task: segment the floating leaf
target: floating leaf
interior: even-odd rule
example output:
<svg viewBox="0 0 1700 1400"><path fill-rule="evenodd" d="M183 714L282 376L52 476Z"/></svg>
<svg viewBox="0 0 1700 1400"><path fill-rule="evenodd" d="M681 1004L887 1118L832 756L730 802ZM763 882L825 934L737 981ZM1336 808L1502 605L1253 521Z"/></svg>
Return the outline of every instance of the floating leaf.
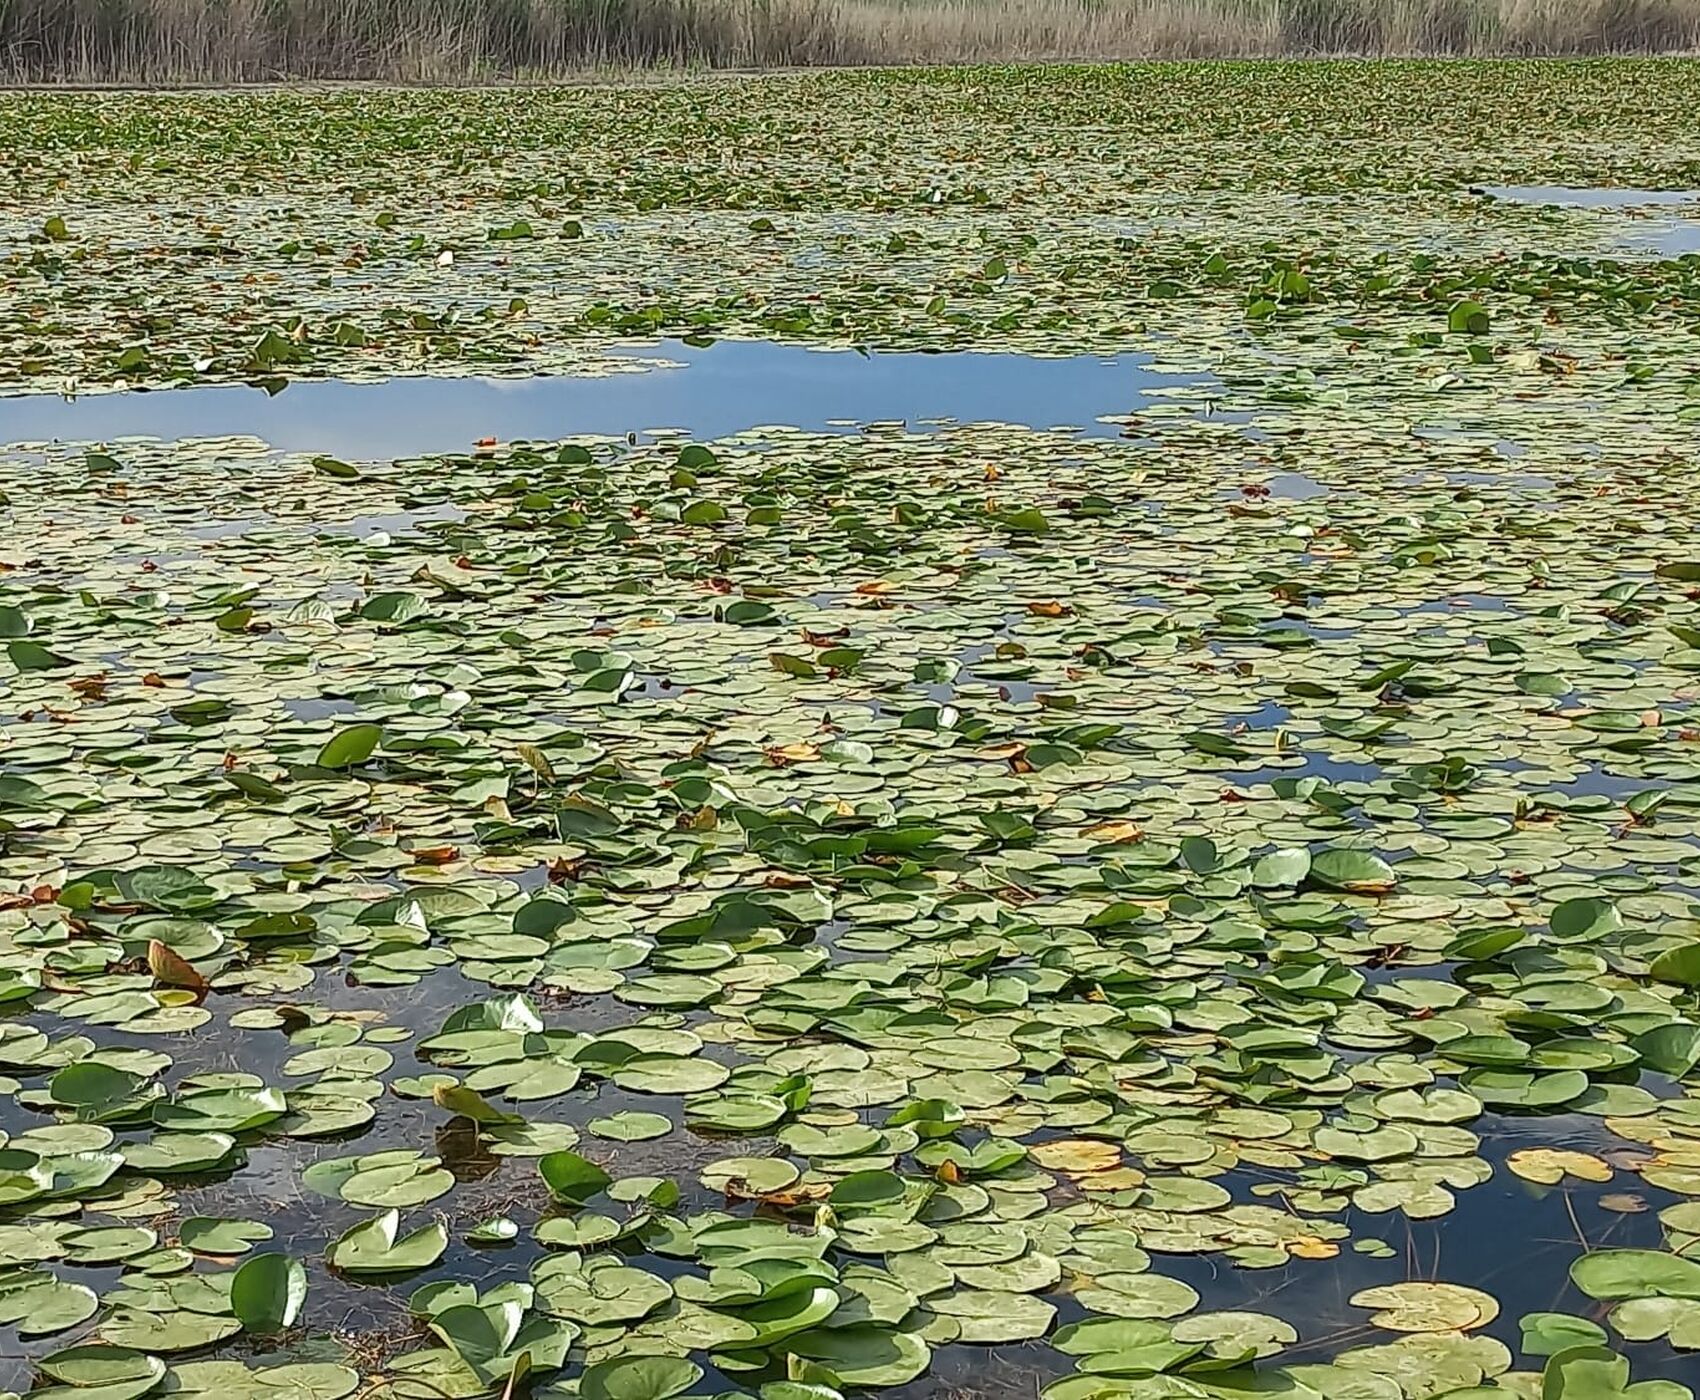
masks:
<svg viewBox="0 0 1700 1400"><path fill-rule="evenodd" d="M230 1286L231 1308L246 1330L268 1336L284 1331L293 1325L304 1303L308 1287L306 1271L301 1262L278 1253L265 1253L251 1258L236 1271Z"/></svg>
<svg viewBox="0 0 1700 1400"><path fill-rule="evenodd" d="M1507 1156L1507 1164L1514 1173L1527 1180L1555 1186L1567 1175L1590 1182L1604 1182L1612 1180L1613 1170L1607 1162L1590 1154L1565 1149L1530 1148L1515 1150Z"/></svg>
<svg viewBox="0 0 1700 1400"><path fill-rule="evenodd" d="M607 1361L587 1367L579 1383L579 1394L586 1400L668 1400L689 1390L703 1375L702 1368L683 1358L667 1356L634 1356Z"/></svg>
<svg viewBox="0 0 1700 1400"><path fill-rule="evenodd" d="M591 1161L571 1151L556 1151L539 1158L538 1168L550 1192L556 1199L572 1203L581 1203L607 1186L612 1180L608 1173Z"/></svg>
<svg viewBox="0 0 1700 1400"><path fill-rule="evenodd" d="M258 1221L209 1217L192 1217L183 1221L178 1232L180 1243L198 1253L214 1255L238 1255L246 1252L256 1243L271 1239L273 1235L272 1227Z"/></svg>
<svg viewBox="0 0 1700 1400"><path fill-rule="evenodd" d="M365 763L373 754L384 736L381 727L372 724L353 725L340 731L321 748L316 760L317 766L333 769L346 769Z"/></svg>
<svg viewBox="0 0 1700 1400"><path fill-rule="evenodd" d="M1364 893L1385 893L1394 887L1397 877L1393 867L1373 852L1349 848L1328 847L1315 853L1310 862L1309 876L1317 882L1331 888Z"/></svg>
<svg viewBox="0 0 1700 1400"><path fill-rule="evenodd" d="M349 1274L387 1273L413 1271L434 1264L447 1248L448 1234L442 1223L434 1222L398 1238L399 1212L392 1209L352 1227L337 1240L329 1252L330 1263Z"/></svg>
<svg viewBox="0 0 1700 1400"><path fill-rule="evenodd" d="M1444 1332L1467 1331L1488 1325L1499 1314L1499 1305L1492 1296L1475 1289L1447 1283L1410 1282L1381 1286L1359 1291L1349 1300L1353 1306L1378 1309L1370 1320L1373 1325L1400 1332Z"/></svg>

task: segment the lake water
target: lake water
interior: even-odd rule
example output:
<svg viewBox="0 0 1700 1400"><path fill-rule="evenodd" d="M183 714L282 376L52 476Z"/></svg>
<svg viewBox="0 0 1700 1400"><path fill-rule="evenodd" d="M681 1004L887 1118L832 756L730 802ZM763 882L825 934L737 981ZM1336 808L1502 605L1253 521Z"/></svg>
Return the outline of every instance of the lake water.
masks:
<svg viewBox="0 0 1700 1400"><path fill-rule="evenodd" d="M1205 409L1216 387L1210 378L1156 369L1148 355L1047 357L1007 353L956 355L825 351L765 342L725 341L700 349L673 342L629 352L635 363L662 357L671 365L594 378L405 377L370 383L300 380L275 394L236 385L159 392L96 394L74 399L44 397L0 398L0 443L34 440L107 441L138 435L166 440L252 433L277 449L359 458L392 457L465 448L480 440L554 439L581 434L616 435L669 428L707 439L770 424L819 429L871 423L1006 422L1041 428L1060 426L1099 436L1120 434L1122 427L1098 419L1178 406L1169 396L1184 391L1180 404Z"/></svg>
<svg viewBox="0 0 1700 1400"><path fill-rule="evenodd" d="M1700 190L1550 186L1544 185L1477 186L1474 192L1510 203L1595 211L1685 210L1691 217L1671 217L1663 214L1642 218L1622 231L1618 247L1625 253L1671 258L1700 253Z"/></svg>

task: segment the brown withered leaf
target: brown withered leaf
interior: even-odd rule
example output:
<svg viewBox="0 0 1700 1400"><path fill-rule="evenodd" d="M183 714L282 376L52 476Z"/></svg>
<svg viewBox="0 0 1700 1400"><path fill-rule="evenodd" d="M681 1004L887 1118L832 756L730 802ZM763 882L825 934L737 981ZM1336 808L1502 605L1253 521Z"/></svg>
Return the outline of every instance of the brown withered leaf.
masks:
<svg viewBox="0 0 1700 1400"><path fill-rule="evenodd" d="M516 743L516 751L521 759L544 784L554 785L557 776L548 757L538 746L525 742Z"/></svg>
<svg viewBox="0 0 1700 1400"><path fill-rule="evenodd" d="M832 1182L800 1183L791 1187L769 1192L754 1191L743 1178L731 1178L724 1187L724 1193L728 1201L746 1200L781 1209L790 1209L824 1200L831 1195Z"/></svg>
<svg viewBox="0 0 1700 1400"><path fill-rule="evenodd" d="M148 968L156 981L167 986L181 988L197 992L204 992L208 985L206 980L196 968L160 940L154 939L149 942L147 953Z"/></svg>
<svg viewBox="0 0 1700 1400"><path fill-rule="evenodd" d="M1620 1214L1635 1214L1647 1212L1650 1207L1645 1197L1632 1193L1607 1193L1598 1198L1597 1203L1600 1208Z"/></svg>
<svg viewBox="0 0 1700 1400"><path fill-rule="evenodd" d="M1100 823L1085 829L1083 834L1101 843L1124 844L1141 842L1144 838L1145 832L1137 823L1123 820Z"/></svg>

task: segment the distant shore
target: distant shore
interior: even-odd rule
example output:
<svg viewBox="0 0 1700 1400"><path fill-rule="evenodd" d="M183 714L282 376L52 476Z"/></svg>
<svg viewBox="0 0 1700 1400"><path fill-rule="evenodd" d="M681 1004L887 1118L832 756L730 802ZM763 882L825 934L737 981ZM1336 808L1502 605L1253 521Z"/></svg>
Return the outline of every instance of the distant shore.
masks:
<svg viewBox="0 0 1700 1400"><path fill-rule="evenodd" d="M1612 53L1672 53L1700 51L1700 0L1029 0L609 0L571 4L558 0L114 0L94 8L50 0L15 0L0 8L0 82L15 86L200 86L312 80L453 83L542 80L597 71L631 73L645 68L735 70L1112 59L1337 56L1585 56Z"/></svg>

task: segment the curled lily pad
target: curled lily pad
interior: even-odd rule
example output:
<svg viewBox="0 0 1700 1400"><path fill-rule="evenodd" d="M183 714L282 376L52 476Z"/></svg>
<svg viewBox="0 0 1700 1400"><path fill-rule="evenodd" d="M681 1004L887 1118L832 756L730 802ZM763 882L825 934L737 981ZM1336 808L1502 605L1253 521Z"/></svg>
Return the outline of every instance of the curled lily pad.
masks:
<svg viewBox="0 0 1700 1400"><path fill-rule="evenodd" d="M557 1199L577 1203L600 1191L613 1180L608 1173L591 1161L571 1151L558 1151L543 1156L538 1163L539 1171L550 1191Z"/></svg>
<svg viewBox="0 0 1700 1400"><path fill-rule="evenodd" d="M279 1333L290 1327L299 1315L307 1293L308 1283L306 1272L301 1262L279 1253L264 1253L247 1260L236 1272L231 1282L230 1294L232 1310L247 1331L262 1335Z"/></svg>
<svg viewBox="0 0 1700 1400"><path fill-rule="evenodd" d="M365 724L351 726L342 730L325 744L318 754L316 761L320 767L335 769L349 768L367 761L376 750L383 737L382 728L376 725Z"/></svg>
<svg viewBox="0 0 1700 1400"><path fill-rule="evenodd" d="M467 1231L466 1236L468 1242L480 1245L495 1245L507 1243L518 1237L519 1227L513 1220L504 1216L496 1216L479 1223Z"/></svg>

